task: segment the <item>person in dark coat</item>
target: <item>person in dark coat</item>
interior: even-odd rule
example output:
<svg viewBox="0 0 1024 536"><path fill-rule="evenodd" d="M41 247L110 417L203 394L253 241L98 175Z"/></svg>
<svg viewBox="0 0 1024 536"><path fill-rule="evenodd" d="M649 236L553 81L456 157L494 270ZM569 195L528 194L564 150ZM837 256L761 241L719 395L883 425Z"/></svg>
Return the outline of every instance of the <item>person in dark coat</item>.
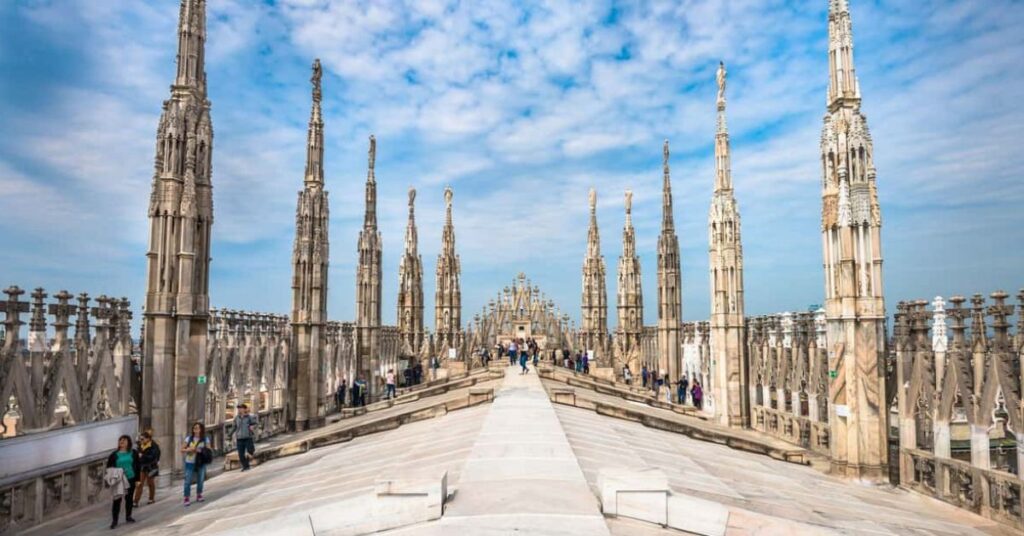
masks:
<svg viewBox="0 0 1024 536"><path fill-rule="evenodd" d="M135 489L133 500L134 506L138 507L145 488L148 487L149 491L149 497L148 504L153 504L155 501L155 477L158 476L158 463L160 459L161 453L159 445L152 438L152 430L147 430L141 434L139 443L137 449L140 461L140 467L139 482Z"/></svg>
<svg viewBox="0 0 1024 536"><path fill-rule="evenodd" d="M117 526L121 507L122 499L125 505L125 521L130 524L135 522L132 516L134 491L141 472L141 467L139 453L132 448L132 438L128 435L121 435L118 441L118 448L109 455L106 465L107 468L122 468L129 484L122 497L114 497L112 505L112 517L111 530Z"/></svg>

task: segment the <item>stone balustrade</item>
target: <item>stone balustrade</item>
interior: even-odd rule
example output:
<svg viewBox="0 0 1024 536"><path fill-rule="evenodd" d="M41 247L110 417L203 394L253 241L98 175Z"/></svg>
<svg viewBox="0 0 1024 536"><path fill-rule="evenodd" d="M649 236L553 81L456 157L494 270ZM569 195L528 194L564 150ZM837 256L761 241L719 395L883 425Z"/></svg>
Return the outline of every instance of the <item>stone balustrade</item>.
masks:
<svg viewBox="0 0 1024 536"><path fill-rule="evenodd" d="M980 293L969 299L956 295L947 302L942 297L898 303L894 324L895 386L896 410L892 418L899 431L899 459L889 461L899 466L899 484L998 521L1024 529L1024 440L1024 415L1022 359L1024 349L1024 289L1019 293L1015 333L1011 323L1015 307L1006 303L1008 295L1003 291L992 292L989 305Z"/></svg>

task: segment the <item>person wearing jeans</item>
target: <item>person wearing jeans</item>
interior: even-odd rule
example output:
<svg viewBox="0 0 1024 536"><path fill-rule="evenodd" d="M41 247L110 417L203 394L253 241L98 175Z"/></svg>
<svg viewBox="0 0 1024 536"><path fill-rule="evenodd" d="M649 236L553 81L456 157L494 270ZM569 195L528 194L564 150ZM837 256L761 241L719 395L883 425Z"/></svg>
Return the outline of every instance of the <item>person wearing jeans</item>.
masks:
<svg viewBox="0 0 1024 536"><path fill-rule="evenodd" d="M396 397L396 376L393 369L389 369L386 374L386 396L388 399L392 399Z"/></svg>
<svg viewBox="0 0 1024 536"><path fill-rule="evenodd" d="M249 455L254 454L254 434L258 424L258 419L249 413L249 409L247 405L243 403L238 406L238 412L235 416L233 422L234 426L231 434L235 437L238 457L243 472L250 469Z"/></svg>
<svg viewBox="0 0 1024 536"><path fill-rule="evenodd" d="M190 506L190 495L192 483L196 482L197 502L204 502L203 489L206 473L206 464L202 463L202 451L208 448L204 424L200 422L195 422L192 427L192 433L185 438L181 451L184 455L185 474L184 487L184 506Z"/></svg>

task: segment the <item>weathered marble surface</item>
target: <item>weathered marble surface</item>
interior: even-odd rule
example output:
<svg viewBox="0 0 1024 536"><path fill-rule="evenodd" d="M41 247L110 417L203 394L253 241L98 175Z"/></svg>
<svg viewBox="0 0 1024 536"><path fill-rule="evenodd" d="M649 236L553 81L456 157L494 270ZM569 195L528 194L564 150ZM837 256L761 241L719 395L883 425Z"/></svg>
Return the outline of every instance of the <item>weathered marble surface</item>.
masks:
<svg viewBox="0 0 1024 536"><path fill-rule="evenodd" d="M692 496L722 504L731 509L727 534L753 533L767 524L774 530L784 527L820 533L877 534L1012 534L1011 530L975 515L912 492L886 487L867 486L832 477L812 468L788 463L671 433L650 429L638 423L609 418L584 409L558 405L556 412L593 492L599 493L598 474L604 468L646 469L657 468L666 474L673 494Z"/></svg>

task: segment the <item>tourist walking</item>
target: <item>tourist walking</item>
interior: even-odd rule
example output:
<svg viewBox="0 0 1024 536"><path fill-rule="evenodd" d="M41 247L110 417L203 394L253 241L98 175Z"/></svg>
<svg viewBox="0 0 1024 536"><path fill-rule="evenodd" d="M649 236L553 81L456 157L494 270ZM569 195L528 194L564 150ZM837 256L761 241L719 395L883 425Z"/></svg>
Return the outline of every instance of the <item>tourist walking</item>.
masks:
<svg viewBox="0 0 1024 536"><path fill-rule="evenodd" d="M643 364L641 373L642 379L642 387L647 388L650 375L649 371L646 364Z"/></svg>
<svg viewBox="0 0 1024 536"><path fill-rule="evenodd" d="M624 365L623 368L622 373L624 381L627 385L631 385L632 375L628 365Z"/></svg>
<svg viewBox="0 0 1024 536"><path fill-rule="evenodd" d="M664 383L664 372L654 374L655 379L653 383L653 388L656 399L660 395L661 389Z"/></svg>
<svg viewBox="0 0 1024 536"><path fill-rule="evenodd" d="M526 374L530 371L527 365L527 355L526 351L521 351L519 358L519 362L521 369L521 374Z"/></svg>
<svg viewBox="0 0 1024 536"><path fill-rule="evenodd" d="M248 471L250 468L249 458L254 454L255 450L254 441L255 431L259 424L258 418L250 414L248 405L243 403L238 406L238 412L235 416L233 422L233 428L230 433L229 440L232 435L236 442L236 447L239 461L243 471Z"/></svg>
<svg viewBox="0 0 1024 536"><path fill-rule="evenodd" d="M205 424L197 421L191 426L191 432L185 439L181 451L184 455L185 475L183 493L184 491L184 506L190 506L191 488L194 481L196 485L196 502L203 502L203 489L207 466L212 460L212 451L209 447L209 442L206 436Z"/></svg>
<svg viewBox="0 0 1024 536"><path fill-rule="evenodd" d="M104 476L104 480L113 491L112 514L112 522L110 528L113 529L117 526L122 502L125 506L125 521L130 524L135 522L132 516L134 491L141 472L139 454L132 447L132 438L127 435L122 435L118 440L118 448L108 456L106 465L107 471Z"/></svg>
<svg viewBox="0 0 1024 536"><path fill-rule="evenodd" d="M140 467L139 480L136 486L133 499L134 506L138 508L144 488L148 487L149 491L149 497L148 504L153 504L155 501L155 477L158 476L158 464L161 454L159 446L152 438L152 430L147 430L140 434L139 444L137 450L140 461Z"/></svg>
<svg viewBox="0 0 1024 536"><path fill-rule="evenodd" d="M535 370L538 366L539 362L539 358L540 352L539 347L535 346L533 352L533 359L532 359Z"/></svg>
<svg viewBox="0 0 1024 536"><path fill-rule="evenodd" d="M510 367L515 365L515 360L518 355L518 346L515 340L510 342L508 349L508 354L510 363Z"/></svg>
<svg viewBox="0 0 1024 536"><path fill-rule="evenodd" d="M689 386L689 382L688 378L685 373L680 380L678 389L679 391L679 404L685 404L687 395L686 394L688 390Z"/></svg>
<svg viewBox="0 0 1024 536"><path fill-rule="evenodd" d="M698 409L702 409L702 395L703 395L701 387L698 381L695 378L693 381L693 386L691 390L691 393L694 407Z"/></svg>
<svg viewBox="0 0 1024 536"><path fill-rule="evenodd" d="M393 369L388 369L385 378L386 398L390 400L396 397L396 376Z"/></svg>
<svg viewBox="0 0 1024 536"><path fill-rule="evenodd" d="M589 368L589 353L584 353L582 357L582 372L585 374L589 374L590 369Z"/></svg>

